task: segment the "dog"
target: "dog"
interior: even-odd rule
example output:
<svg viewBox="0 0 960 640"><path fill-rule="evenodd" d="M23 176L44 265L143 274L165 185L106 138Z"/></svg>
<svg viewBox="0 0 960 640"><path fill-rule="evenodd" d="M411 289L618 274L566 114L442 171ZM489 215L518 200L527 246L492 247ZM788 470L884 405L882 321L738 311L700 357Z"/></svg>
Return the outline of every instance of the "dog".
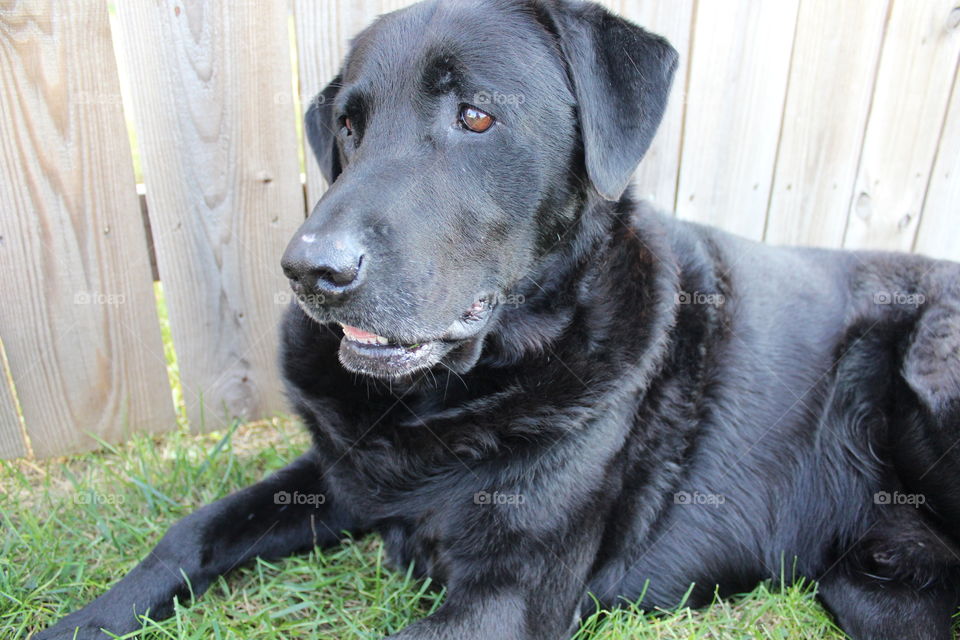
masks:
<svg viewBox="0 0 960 640"><path fill-rule="evenodd" d="M287 247L281 265L297 296L282 322L281 361L290 401L313 436L312 449L286 468L175 523L144 560L111 589L36 638L100 638L137 629L139 613L159 619L231 568L258 556L276 558L372 532L381 535L391 562L446 586L440 609L392 636L392 640L558 640L571 637L587 613L639 599L642 608L698 605L752 588L760 581L818 580L818 598L853 639L946 640L960 599L960 265L907 254L770 247L670 217L631 197L627 186L664 113L678 56L667 41L594 5L567 0L429 0L381 17L357 37L340 73L304 114L307 137L330 187ZM317 500L277 499L297 493Z"/></svg>

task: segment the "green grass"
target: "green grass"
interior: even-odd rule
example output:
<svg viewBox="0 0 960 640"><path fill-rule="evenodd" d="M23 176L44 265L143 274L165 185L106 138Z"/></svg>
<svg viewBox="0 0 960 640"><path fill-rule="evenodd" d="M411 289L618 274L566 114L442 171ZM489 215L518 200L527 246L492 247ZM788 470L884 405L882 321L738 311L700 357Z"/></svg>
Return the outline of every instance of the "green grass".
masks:
<svg viewBox="0 0 960 640"><path fill-rule="evenodd" d="M243 426L229 432L195 435L183 427L162 437L139 437L129 443L99 452L40 462L18 461L0 463L0 638L21 639L94 598L131 567L156 543L168 525L198 506L252 482L296 457L307 445L307 439L293 420L281 418ZM129 637L146 638L342 639L379 638L430 612L443 596L406 575L384 569L380 540L369 537L329 550L272 562L257 562L218 581L194 607L178 607L176 616L164 622L145 622L145 629ZM778 593L763 586L748 595L701 610L644 615L628 609L592 618L576 640L715 638L841 638L815 601L811 589L796 587Z"/></svg>

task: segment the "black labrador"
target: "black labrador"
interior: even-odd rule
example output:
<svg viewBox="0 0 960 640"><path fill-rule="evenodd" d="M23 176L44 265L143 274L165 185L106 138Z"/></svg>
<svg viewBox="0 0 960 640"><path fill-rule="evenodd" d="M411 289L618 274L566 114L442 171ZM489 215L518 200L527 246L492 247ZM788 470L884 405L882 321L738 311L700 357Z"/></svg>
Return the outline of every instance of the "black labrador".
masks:
<svg viewBox="0 0 960 640"><path fill-rule="evenodd" d="M650 143L666 102L678 55L667 42L593 4L562 0L430 0L380 18L358 36L340 73L305 114L309 141L331 186L291 242L281 263L300 301L288 310L282 327L282 363L291 402L313 435L314 447L284 470L178 521L141 564L97 600L36 637L97 638L138 628L136 614L169 615L173 598L201 592L220 574L256 556L276 557L337 543L344 533L379 532L394 563L447 586L440 610L390 638L558 640L570 637L585 614L643 596L642 607L673 607L688 593L694 606L784 576L817 579L822 600L848 634L859 639L948 639L960 593L960 265L907 255L770 247L666 216L624 194L632 173Z"/></svg>

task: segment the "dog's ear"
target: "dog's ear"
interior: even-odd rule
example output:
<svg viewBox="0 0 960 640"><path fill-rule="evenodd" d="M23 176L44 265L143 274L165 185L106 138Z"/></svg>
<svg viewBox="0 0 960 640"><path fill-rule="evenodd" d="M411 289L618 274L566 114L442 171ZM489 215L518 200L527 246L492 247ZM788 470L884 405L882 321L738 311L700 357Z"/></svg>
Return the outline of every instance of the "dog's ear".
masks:
<svg viewBox="0 0 960 640"><path fill-rule="evenodd" d="M342 82L341 75L338 74L311 102L304 115L304 128L307 139L318 163L320 170L328 184L332 184L342 170L336 139L336 132L339 124L334 121L333 104Z"/></svg>
<svg viewBox="0 0 960 640"><path fill-rule="evenodd" d="M666 39L651 33L609 12L598 4L548 0L539 6L545 10L566 62L578 106L587 173L597 191L607 200L618 200L643 156L649 147L665 110L672 80L679 56Z"/></svg>

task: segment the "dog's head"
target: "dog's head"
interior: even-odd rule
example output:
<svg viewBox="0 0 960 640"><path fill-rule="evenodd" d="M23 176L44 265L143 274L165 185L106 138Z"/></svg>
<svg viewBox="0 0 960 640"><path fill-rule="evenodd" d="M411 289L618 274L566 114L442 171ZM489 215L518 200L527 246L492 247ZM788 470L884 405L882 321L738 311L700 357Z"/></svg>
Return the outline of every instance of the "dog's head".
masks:
<svg viewBox="0 0 960 640"><path fill-rule="evenodd" d="M290 243L281 262L302 307L314 320L343 327L340 360L348 370L386 378L398 378L441 363L460 373L474 366L485 336L497 320L497 305L554 250L590 198L619 199L652 139L664 109L678 55L667 42L593 4L542 0L429 0L380 18L357 37L340 73L311 104L304 117L308 139L330 187Z"/></svg>

